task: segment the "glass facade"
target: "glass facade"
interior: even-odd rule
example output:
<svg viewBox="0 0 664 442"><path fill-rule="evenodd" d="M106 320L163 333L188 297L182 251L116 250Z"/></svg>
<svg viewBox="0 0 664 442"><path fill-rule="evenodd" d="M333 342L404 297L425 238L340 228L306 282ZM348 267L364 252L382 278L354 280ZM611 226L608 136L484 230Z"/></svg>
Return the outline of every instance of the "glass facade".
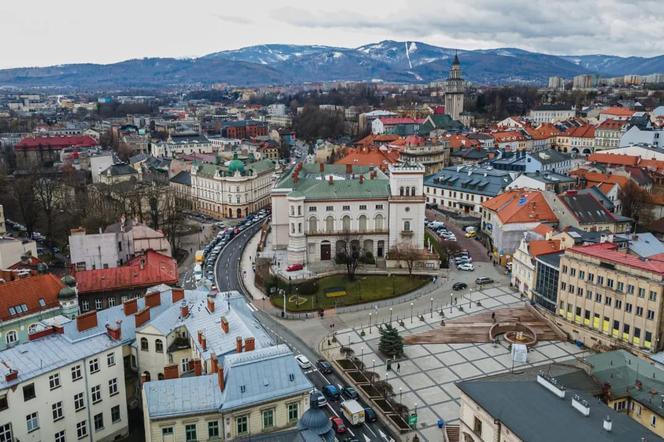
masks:
<svg viewBox="0 0 664 442"><path fill-rule="evenodd" d="M537 304L555 313L557 302L557 296L559 276L559 254L556 264L555 259L547 259L547 263L539 259L536 260L536 284L534 294L534 299Z"/></svg>

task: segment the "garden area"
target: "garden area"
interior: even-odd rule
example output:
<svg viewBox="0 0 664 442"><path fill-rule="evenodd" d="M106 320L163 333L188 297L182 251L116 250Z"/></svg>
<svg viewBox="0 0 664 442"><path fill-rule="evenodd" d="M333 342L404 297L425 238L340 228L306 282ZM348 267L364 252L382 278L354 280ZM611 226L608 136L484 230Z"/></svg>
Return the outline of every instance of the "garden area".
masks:
<svg viewBox="0 0 664 442"><path fill-rule="evenodd" d="M323 277L319 280L288 284L281 281L273 281L270 285L268 293L273 293L270 299L275 307L283 308L283 296L277 294L284 290L287 298L287 310L291 312L305 312L377 301L402 295L414 291L430 282L431 278L426 276L406 275L356 275L352 281L345 274Z"/></svg>

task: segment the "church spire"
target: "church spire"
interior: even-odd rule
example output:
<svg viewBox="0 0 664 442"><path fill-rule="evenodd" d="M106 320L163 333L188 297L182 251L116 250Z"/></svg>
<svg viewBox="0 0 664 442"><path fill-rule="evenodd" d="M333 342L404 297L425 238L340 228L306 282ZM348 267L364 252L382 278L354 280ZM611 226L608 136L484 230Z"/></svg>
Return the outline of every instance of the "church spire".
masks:
<svg viewBox="0 0 664 442"><path fill-rule="evenodd" d="M455 54L452 65L460 65L459 59L458 56L458 52L459 51L455 50Z"/></svg>

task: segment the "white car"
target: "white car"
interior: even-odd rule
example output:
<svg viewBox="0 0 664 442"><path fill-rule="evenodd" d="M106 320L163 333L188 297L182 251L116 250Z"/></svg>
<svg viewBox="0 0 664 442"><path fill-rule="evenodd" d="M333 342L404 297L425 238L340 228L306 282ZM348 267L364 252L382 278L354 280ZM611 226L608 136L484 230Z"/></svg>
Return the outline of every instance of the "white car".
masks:
<svg viewBox="0 0 664 442"><path fill-rule="evenodd" d="M474 266L470 263L466 263L462 264L459 264L457 267L458 270L467 271L474 271Z"/></svg>
<svg viewBox="0 0 664 442"><path fill-rule="evenodd" d="M295 356L295 359L299 366L303 369L307 369L312 368L312 364L311 363L305 355L300 354Z"/></svg>

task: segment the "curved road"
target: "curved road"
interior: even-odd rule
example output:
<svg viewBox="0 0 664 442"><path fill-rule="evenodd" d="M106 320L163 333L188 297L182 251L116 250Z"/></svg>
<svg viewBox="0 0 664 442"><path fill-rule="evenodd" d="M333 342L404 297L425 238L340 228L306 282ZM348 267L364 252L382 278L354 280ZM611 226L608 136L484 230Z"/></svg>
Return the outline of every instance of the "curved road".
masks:
<svg viewBox="0 0 664 442"><path fill-rule="evenodd" d="M257 223L234 237L224 248L217 259L215 266L216 285L220 291L236 290L248 297L240 281L240 264L242 253L248 242L260 228L261 223ZM319 359L319 355L288 329L268 314L254 307L250 297L248 301L258 320L268 331L278 343L286 343L294 353L304 354L312 363ZM365 424L360 427L349 427L350 435L347 431L345 436L352 437L360 442L381 441L391 440L389 430L379 422ZM323 375L315 367L305 372L312 383L320 390L325 384L346 385L336 373ZM341 416L340 403L329 401L328 406L331 415ZM346 440L343 436L339 440Z"/></svg>

